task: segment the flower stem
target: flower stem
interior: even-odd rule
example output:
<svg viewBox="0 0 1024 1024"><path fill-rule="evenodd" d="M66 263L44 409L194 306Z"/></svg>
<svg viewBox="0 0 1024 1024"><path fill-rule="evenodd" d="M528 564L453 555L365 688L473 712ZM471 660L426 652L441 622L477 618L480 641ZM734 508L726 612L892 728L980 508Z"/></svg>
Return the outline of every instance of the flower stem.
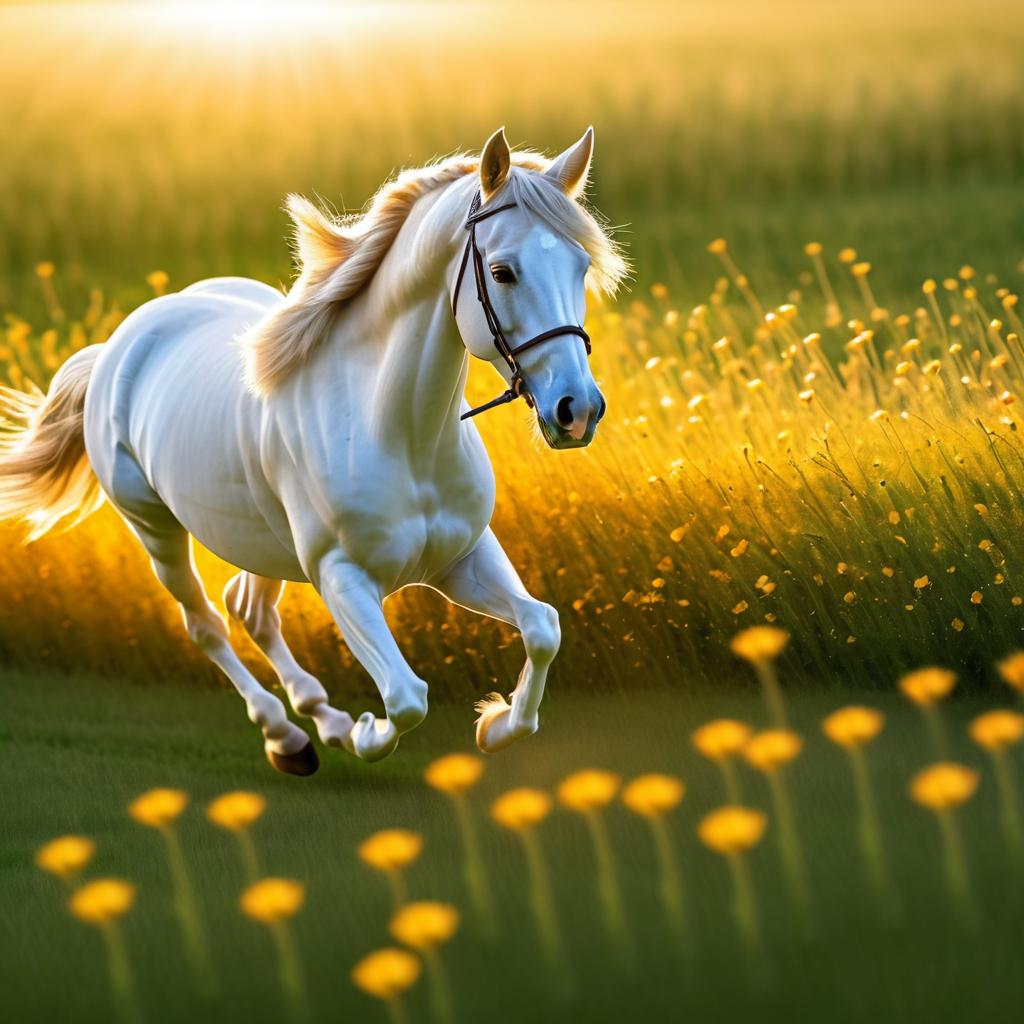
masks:
<svg viewBox="0 0 1024 1024"><path fill-rule="evenodd" d="M626 925L622 896L618 881L613 852L603 818L598 812L589 812L584 816L593 842L598 872L598 893L608 936L628 965L632 965L633 958L630 938Z"/></svg>
<svg viewBox="0 0 1024 1024"><path fill-rule="evenodd" d="M397 870L391 870L386 872L387 877L392 897L393 907L395 911L399 910L408 900L406 884L401 871Z"/></svg>
<svg viewBox="0 0 1024 1024"><path fill-rule="evenodd" d="M235 832L238 841L243 868L243 872L249 885L255 884L260 877L259 863L251 835L247 829L239 829Z"/></svg>
<svg viewBox="0 0 1024 1024"><path fill-rule="evenodd" d="M102 927L108 955L108 969L112 993L118 1016L124 1024L141 1024L143 1017L138 1003L122 933L116 921L111 920Z"/></svg>
<svg viewBox="0 0 1024 1024"><path fill-rule="evenodd" d="M659 873L659 886L666 924L684 957L694 956L694 944L685 909L685 899L677 865L677 859L670 835L663 819L659 817L648 818L650 823Z"/></svg>
<svg viewBox="0 0 1024 1024"><path fill-rule="evenodd" d="M198 991L205 997L214 996L219 988L211 967L208 947L178 837L172 826L161 829L167 849L174 893L174 905L179 922L184 950Z"/></svg>
<svg viewBox="0 0 1024 1024"><path fill-rule="evenodd" d="M782 769L767 773L774 811L779 827L777 831L780 856L790 893L805 932L814 932L813 908L807 881L803 857L795 822L795 816L787 788L782 777Z"/></svg>
<svg viewBox="0 0 1024 1024"><path fill-rule="evenodd" d="M725 757L716 760L722 772L727 802L734 805L738 805L743 803L740 783L735 764L731 758Z"/></svg>
<svg viewBox="0 0 1024 1024"><path fill-rule="evenodd" d="M465 798L462 794L455 794L453 799L464 855L464 876L470 899L479 922L487 938L493 941L497 938L499 928L489 884L483 860L480 851L476 829Z"/></svg>
<svg viewBox="0 0 1024 1024"><path fill-rule="evenodd" d="M524 848L529 876L529 898L542 948L555 981L565 991L571 988L571 978L555 913L546 866L539 842L533 832L527 829L519 832Z"/></svg>
<svg viewBox="0 0 1024 1024"><path fill-rule="evenodd" d="M452 994L442 959L436 949L429 949L424 952L424 957L427 967L432 1014L436 1024L453 1024L455 1017Z"/></svg>
<svg viewBox="0 0 1024 1024"><path fill-rule="evenodd" d="M1024 849L1024 828L1021 820L1018 796L1015 783L1004 751L997 750L992 753L994 771L1001 804L1001 814L1004 836L1009 854L1015 861L1019 860Z"/></svg>
<svg viewBox="0 0 1024 1024"><path fill-rule="evenodd" d="M755 661L755 668L760 681L765 702L773 728L780 729L788 728L787 717L778 678L773 665L769 661Z"/></svg>
<svg viewBox="0 0 1024 1024"><path fill-rule="evenodd" d="M301 1024L311 1019L309 1008L305 995L301 966L289 928L285 921L274 921L271 926L277 952L280 979L288 1018L295 1024Z"/></svg>
<svg viewBox="0 0 1024 1024"><path fill-rule="evenodd" d="M945 868L951 895L956 911L965 925L972 926L976 923L976 912L971 891L967 868L966 858L959 830L952 811L948 810L940 810L938 816L943 836Z"/></svg>
<svg viewBox="0 0 1024 1024"><path fill-rule="evenodd" d="M891 923L900 917L899 897L891 881L886 863L877 810L863 751L857 747L848 748L854 780L858 810L859 840L867 881L872 890L879 912Z"/></svg>

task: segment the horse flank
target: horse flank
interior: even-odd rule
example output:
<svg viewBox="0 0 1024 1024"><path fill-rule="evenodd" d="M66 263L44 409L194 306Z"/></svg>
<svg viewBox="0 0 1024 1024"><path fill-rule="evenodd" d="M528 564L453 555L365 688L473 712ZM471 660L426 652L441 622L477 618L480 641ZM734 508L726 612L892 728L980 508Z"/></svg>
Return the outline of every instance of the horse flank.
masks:
<svg viewBox="0 0 1024 1024"><path fill-rule="evenodd" d="M286 206L294 225L294 241L300 272L284 304L255 325L243 338L248 386L258 395L268 396L305 362L327 334L340 307L369 284L419 199L479 171L479 158L460 155L424 167L404 171L378 191L363 215L335 219L301 196L289 195ZM513 168L507 187L515 201L544 219L555 230L578 241L592 258L587 285L600 294L613 294L629 270L615 242L586 208L566 195L542 173L551 161L535 153L526 151L512 154ZM460 209L448 232L454 239L465 212Z"/></svg>

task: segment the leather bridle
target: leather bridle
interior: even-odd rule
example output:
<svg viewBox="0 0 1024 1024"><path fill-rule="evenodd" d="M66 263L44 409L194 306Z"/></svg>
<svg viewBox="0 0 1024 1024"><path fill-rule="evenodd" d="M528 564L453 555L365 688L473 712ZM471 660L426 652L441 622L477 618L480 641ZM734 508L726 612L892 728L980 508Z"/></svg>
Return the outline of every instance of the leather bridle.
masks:
<svg viewBox="0 0 1024 1024"><path fill-rule="evenodd" d="M481 221L516 206L514 201L481 212L482 198L479 189L471 204L465 225L468 236L456 280L452 301L453 317L457 312L458 298L467 267L471 257L476 285L477 300L480 304L495 347L508 366L511 373L510 386L502 395L461 415L461 421L502 404L509 403L522 396L530 407L534 408L534 401L525 382L517 357L524 352L544 342L560 336L575 335L583 340L588 356L591 352L591 342L588 333L579 325L564 325L549 329L514 347L509 344L490 299L486 283L486 268L476 240L476 225Z"/></svg>

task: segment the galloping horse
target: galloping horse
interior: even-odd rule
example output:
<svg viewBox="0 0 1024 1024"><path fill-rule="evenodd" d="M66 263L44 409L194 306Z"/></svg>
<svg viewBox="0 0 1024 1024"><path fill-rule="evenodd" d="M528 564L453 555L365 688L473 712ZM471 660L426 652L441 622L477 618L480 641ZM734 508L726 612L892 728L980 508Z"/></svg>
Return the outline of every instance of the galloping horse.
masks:
<svg viewBox="0 0 1024 1024"><path fill-rule="evenodd" d="M241 571L225 588L224 601L271 663L296 714L312 718L321 741L372 762L387 755L427 714L427 684L412 671L387 627L381 601L406 585L428 585L461 606L515 625L522 636L528 658L509 701L494 693L478 705L477 744L491 753L536 730L546 674L561 641L557 612L529 594L489 526L496 494L492 468L471 415L520 396L534 409L541 435L552 449L588 446L606 406L588 366L589 340L583 328L586 287L610 293L626 272L614 243L578 200L590 168L594 136L591 129L553 162L531 152L511 153L502 130L491 136L479 158L460 156L404 173L383 186L362 216L337 220L296 195L289 198L301 271L287 296L253 279L214 278L146 303L127 317L106 343L81 350L59 369L46 395L2 389L0 415L9 422L0 442L0 518L22 519L39 535L59 522L74 523L109 499L145 548L160 581L181 605L188 634L245 698L249 719L261 727L268 760L280 771L307 776L319 760L306 732L290 721L283 702L260 685L231 647L225 621L209 602L193 563L190 535ZM282 635L277 607L285 581L309 581L322 596L345 640L378 686L387 717L366 712L357 719L331 706L324 686L297 664ZM470 354L492 363L509 390L481 409L469 410L463 398Z"/></svg>

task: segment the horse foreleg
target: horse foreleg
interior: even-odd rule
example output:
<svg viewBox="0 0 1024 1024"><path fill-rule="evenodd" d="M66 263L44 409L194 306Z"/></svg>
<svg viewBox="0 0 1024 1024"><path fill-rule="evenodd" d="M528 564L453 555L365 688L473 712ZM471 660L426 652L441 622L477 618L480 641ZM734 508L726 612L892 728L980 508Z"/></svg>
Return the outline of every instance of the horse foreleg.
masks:
<svg viewBox="0 0 1024 1024"><path fill-rule="evenodd" d="M284 589L284 582L243 571L231 579L224 590L223 599L229 614L243 625L249 635L264 654L276 673L296 713L312 719L322 742L331 746L350 746L349 737L353 724L351 716L330 706L327 692L320 681L300 666L287 645L281 629L281 618L277 606Z"/></svg>
<svg viewBox="0 0 1024 1024"><path fill-rule="evenodd" d="M477 744L484 752L494 752L537 730L539 708L543 695L548 669L559 648L560 632L557 612L549 605L535 599L526 590L518 574L492 531L489 527L474 549L432 585L451 601L473 611L514 625L522 634L527 658L509 702L497 693L478 703Z"/></svg>
<svg viewBox="0 0 1024 1024"><path fill-rule="evenodd" d="M334 551L323 558L319 566L317 586L334 620L353 654L366 669L375 682L384 704L387 718L379 719L369 710L359 717L350 733L351 750L362 759L372 761L381 759L395 749L400 735L412 729L422 721L427 711L427 684L414 673L405 660L391 633L384 616L380 591L366 573L348 561L340 551Z"/></svg>

